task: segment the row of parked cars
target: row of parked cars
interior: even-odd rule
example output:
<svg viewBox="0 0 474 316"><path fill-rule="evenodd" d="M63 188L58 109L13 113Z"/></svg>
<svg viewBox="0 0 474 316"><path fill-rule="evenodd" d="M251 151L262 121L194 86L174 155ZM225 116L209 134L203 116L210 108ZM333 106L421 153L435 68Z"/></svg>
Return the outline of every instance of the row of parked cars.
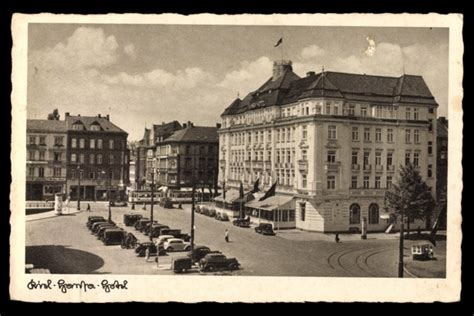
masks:
<svg viewBox="0 0 474 316"><path fill-rule="evenodd" d="M89 229L93 235L94 235L106 245L120 245L123 241L126 233L123 229L119 227L112 221L107 221L104 217L100 216L89 216L86 225Z"/></svg>
<svg viewBox="0 0 474 316"><path fill-rule="evenodd" d="M222 212L217 212L214 208L205 206L203 205L197 205L194 212L205 215L209 217L213 217L217 220L224 221L229 221L229 217L226 213Z"/></svg>
<svg viewBox="0 0 474 316"><path fill-rule="evenodd" d="M142 217L140 214L125 214L124 219L125 225L134 227L145 234L152 234L154 241L148 241L137 243L134 248L137 256L141 257L145 256L147 251L150 256L157 256L164 255L168 252L181 251L187 251L186 256L178 257L174 258L172 264L173 269L175 273L183 272L192 269L193 265L198 265L200 271L203 271L236 270L240 268L240 264L236 258L228 258L219 251L213 250L206 246L200 245L195 246L191 253L190 234L184 234L178 229L171 229L166 225L160 224L155 221L151 222L150 219Z"/></svg>

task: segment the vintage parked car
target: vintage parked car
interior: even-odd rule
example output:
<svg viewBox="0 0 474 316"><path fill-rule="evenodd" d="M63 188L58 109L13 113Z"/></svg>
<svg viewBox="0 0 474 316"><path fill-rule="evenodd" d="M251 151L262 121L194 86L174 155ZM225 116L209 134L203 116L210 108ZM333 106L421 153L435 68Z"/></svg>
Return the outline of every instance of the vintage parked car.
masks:
<svg viewBox="0 0 474 316"><path fill-rule="evenodd" d="M135 223L134 228L137 230L142 232L144 229L146 225L146 224L150 223L150 219L148 218L141 218Z"/></svg>
<svg viewBox="0 0 474 316"><path fill-rule="evenodd" d="M205 207L201 207L201 214L208 216L209 216L209 210L208 208L204 206Z"/></svg>
<svg viewBox="0 0 474 316"><path fill-rule="evenodd" d="M130 213L128 214L124 214L123 217L123 221L126 226L133 226L137 221L143 217L141 214Z"/></svg>
<svg viewBox="0 0 474 316"><path fill-rule="evenodd" d="M255 226L255 231L258 233L265 235L275 235L275 232L274 232L271 224L265 223L260 223L256 228Z"/></svg>
<svg viewBox="0 0 474 316"><path fill-rule="evenodd" d="M209 211L208 216L211 217L215 217L217 213L215 209L214 208L210 208Z"/></svg>
<svg viewBox="0 0 474 316"><path fill-rule="evenodd" d="M115 226L111 226L109 227L101 227L97 234L97 238L100 240L103 240L105 235L105 232L112 230L120 230L124 232L124 234L126 234L126 231L125 231L121 228ZM125 235L124 236L125 239Z"/></svg>
<svg viewBox="0 0 474 316"><path fill-rule="evenodd" d="M222 213L218 212L216 215L215 219L222 221L229 221L229 218L227 214L226 213Z"/></svg>
<svg viewBox="0 0 474 316"><path fill-rule="evenodd" d="M90 216L87 222L86 226L90 229L93 224L97 222L104 222L107 220L104 217L100 216Z"/></svg>
<svg viewBox="0 0 474 316"><path fill-rule="evenodd" d="M110 206L117 207L122 207L127 206L127 202L123 201L111 201L110 204Z"/></svg>
<svg viewBox="0 0 474 316"><path fill-rule="evenodd" d="M96 234L99 229L103 226L116 226L115 223L106 221L102 222L98 222L94 223L91 227L91 232L92 234Z"/></svg>
<svg viewBox="0 0 474 316"><path fill-rule="evenodd" d="M220 253L208 253L204 258L199 261L200 271L205 272L205 271L228 270L235 270L239 269L240 265L236 258L228 258L224 255Z"/></svg>
<svg viewBox="0 0 474 316"><path fill-rule="evenodd" d="M119 245L123 242L122 241L125 236L125 231L121 229L110 229L105 231L102 240L105 245Z"/></svg>
<svg viewBox="0 0 474 316"><path fill-rule="evenodd" d="M100 239L100 234L103 233L104 229L117 228L118 228L115 224L107 223L108 224L99 225L95 231L92 233L95 235Z"/></svg>
<svg viewBox="0 0 474 316"><path fill-rule="evenodd" d="M166 235L171 235L175 237L175 238L179 238L178 235L181 235L181 230L179 229L172 229L168 227L167 228L163 228L161 231L161 234Z"/></svg>
<svg viewBox="0 0 474 316"><path fill-rule="evenodd" d="M175 238L171 238L167 240L166 240L163 245L165 249L167 252L182 251L189 251L190 249L190 243L188 242L183 241L185 240Z"/></svg>
<svg viewBox="0 0 474 316"><path fill-rule="evenodd" d="M186 242L190 242L191 238L190 234L186 233L180 233L182 234L178 234L174 237L181 239L182 239Z"/></svg>
<svg viewBox="0 0 474 316"><path fill-rule="evenodd" d="M250 227L250 218L248 217L246 218L238 218L232 221L233 225L240 227L246 227L244 228Z"/></svg>
<svg viewBox="0 0 474 316"><path fill-rule="evenodd" d="M167 241L169 239L176 238L172 235L163 235L159 236L156 240L155 238L155 244L159 245L163 245L165 241Z"/></svg>
<svg viewBox="0 0 474 316"><path fill-rule="evenodd" d="M167 253L166 252L162 245L156 246L156 244L150 241L146 241L148 242L144 242L138 243L138 244L135 249L135 252L138 257L144 257L146 254L146 250L148 247L150 256L154 256L157 255L157 249L158 249L159 249L159 255L163 255Z"/></svg>
<svg viewBox="0 0 474 316"><path fill-rule="evenodd" d="M192 262L190 258L188 257L177 257L172 260L172 268L175 274L176 273L181 273L191 269L192 267Z"/></svg>
<svg viewBox="0 0 474 316"><path fill-rule="evenodd" d="M208 254L211 253L220 253L220 251L214 251L209 248L210 247L204 246L195 246L193 252L189 251L187 254L188 257L191 258L192 262L198 262Z"/></svg>
<svg viewBox="0 0 474 316"><path fill-rule="evenodd" d="M121 248L124 249L134 249L137 245L138 240L137 239L132 233L128 233L124 238L121 244Z"/></svg>
<svg viewBox="0 0 474 316"><path fill-rule="evenodd" d="M163 224L155 223L154 224L150 226L148 223L146 227L145 226L144 233L146 235L151 235L152 238L159 237L162 233L163 235L162 231L163 229L167 229L170 227L168 226Z"/></svg>

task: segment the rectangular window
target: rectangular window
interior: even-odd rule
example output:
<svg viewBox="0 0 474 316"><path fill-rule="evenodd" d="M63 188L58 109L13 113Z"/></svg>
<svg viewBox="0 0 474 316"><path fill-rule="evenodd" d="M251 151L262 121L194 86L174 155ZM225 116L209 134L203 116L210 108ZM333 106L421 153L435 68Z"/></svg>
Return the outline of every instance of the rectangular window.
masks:
<svg viewBox="0 0 474 316"><path fill-rule="evenodd" d="M427 174L428 178L432 178L433 174L433 170L431 169L433 169L431 164L429 165L428 166L428 170Z"/></svg>
<svg viewBox="0 0 474 316"><path fill-rule="evenodd" d="M268 141L271 142L272 138L272 132L270 129L268 132Z"/></svg>
<svg viewBox="0 0 474 316"><path fill-rule="evenodd" d="M54 177L61 177L61 173L62 169L58 167L56 167L53 169L53 173Z"/></svg>
<svg viewBox="0 0 474 316"><path fill-rule="evenodd" d="M406 152L405 155L405 165L409 165L411 161L411 154L410 152Z"/></svg>
<svg viewBox="0 0 474 316"><path fill-rule="evenodd" d="M355 114L355 107L354 105L350 105L348 111L348 115L350 116L354 116Z"/></svg>
<svg viewBox="0 0 474 316"><path fill-rule="evenodd" d="M114 149L114 141L115 140L111 139L109 141L109 149Z"/></svg>
<svg viewBox="0 0 474 316"><path fill-rule="evenodd" d="M335 163L336 159L336 152L334 151L328 151L327 158L327 162L330 163Z"/></svg>
<svg viewBox="0 0 474 316"><path fill-rule="evenodd" d="M406 129L405 132L405 141L406 143L410 143L411 141L411 131L410 129Z"/></svg>
<svg viewBox="0 0 474 316"><path fill-rule="evenodd" d="M330 125L328 127L328 139L332 140L336 140L337 139L336 126Z"/></svg>
<svg viewBox="0 0 474 316"><path fill-rule="evenodd" d="M358 141L359 139L359 128L357 127L352 127L352 141Z"/></svg>
<svg viewBox="0 0 474 316"><path fill-rule="evenodd" d="M303 139L307 139L307 126L303 126L302 129L302 137Z"/></svg>
<svg viewBox="0 0 474 316"><path fill-rule="evenodd" d="M361 116L366 117L367 115L367 107L361 107L361 108L360 112L361 110Z"/></svg>
<svg viewBox="0 0 474 316"><path fill-rule="evenodd" d="M84 154L80 154L79 157L79 162L82 164L84 164Z"/></svg>
<svg viewBox="0 0 474 316"><path fill-rule="evenodd" d="M95 149L95 143L96 145L95 139L90 139L90 147L91 149Z"/></svg>
<svg viewBox="0 0 474 316"><path fill-rule="evenodd" d="M71 162L75 163L76 161L77 163L77 155L75 154L71 154Z"/></svg>
<svg viewBox="0 0 474 316"><path fill-rule="evenodd" d="M370 142L370 128L364 128L364 141L366 142Z"/></svg>
<svg viewBox="0 0 474 316"><path fill-rule="evenodd" d="M376 137L376 142L381 142L382 140L382 132L380 128L377 128L376 130L375 139Z"/></svg>
<svg viewBox="0 0 474 316"><path fill-rule="evenodd" d="M363 187L364 189L368 189L370 184L369 181L369 176L364 176L363 183Z"/></svg>
<svg viewBox="0 0 474 316"><path fill-rule="evenodd" d="M393 142L393 129L387 129L387 142Z"/></svg>
<svg viewBox="0 0 474 316"><path fill-rule="evenodd" d="M387 182L386 185L387 189L391 189L392 185L392 176L387 176L386 181Z"/></svg>
<svg viewBox="0 0 474 316"><path fill-rule="evenodd" d="M44 169L43 167L39 167L38 169L39 173L38 172L38 177L43 178L44 178Z"/></svg>
<svg viewBox="0 0 474 316"><path fill-rule="evenodd" d="M98 139L97 142L97 147L98 149L102 149L103 147L103 140L102 139Z"/></svg>
<svg viewBox="0 0 474 316"><path fill-rule="evenodd" d="M94 154L90 154L89 157L89 162L90 164L94 164L95 162L95 155Z"/></svg>
<svg viewBox="0 0 474 316"><path fill-rule="evenodd" d="M338 106L334 106L333 111L333 115L338 115L338 108L339 110Z"/></svg>
<svg viewBox="0 0 474 316"><path fill-rule="evenodd" d="M434 113L434 109L433 108L429 108L429 110L428 110L430 114L433 114Z"/></svg>
<svg viewBox="0 0 474 316"><path fill-rule="evenodd" d="M305 221L305 215L306 207L306 203L300 203L300 217L301 221Z"/></svg>
<svg viewBox="0 0 474 316"><path fill-rule="evenodd" d="M45 151L39 151L39 159L40 161L44 161L45 159Z"/></svg>
<svg viewBox="0 0 474 316"><path fill-rule="evenodd" d="M414 114L413 112L414 118L414 120L418 120L419 118L419 110L418 108L414 108Z"/></svg>
<svg viewBox="0 0 474 316"><path fill-rule="evenodd" d="M30 136L29 139L29 144L32 145L36 144L36 136Z"/></svg>
<svg viewBox="0 0 474 316"><path fill-rule="evenodd" d="M307 176L308 175L304 174L302 176L302 188L306 188L307 186Z"/></svg>
<svg viewBox="0 0 474 316"><path fill-rule="evenodd" d="M29 151L29 159L30 161L34 161L36 159L35 155L36 157L36 151Z"/></svg>
<svg viewBox="0 0 474 316"><path fill-rule="evenodd" d="M407 107L406 110L406 120L410 120L411 118L411 108Z"/></svg>
<svg viewBox="0 0 474 316"><path fill-rule="evenodd" d="M375 187L376 189L380 189L381 187L381 178L380 176L376 176L375 179Z"/></svg>
<svg viewBox="0 0 474 316"><path fill-rule="evenodd" d="M91 127L91 131L100 131L100 126L96 124L94 124L89 127Z"/></svg>
<svg viewBox="0 0 474 316"><path fill-rule="evenodd" d="M307 150L302 150L302 160L305 161L307 160Z"/></svg>
<svg viewBox="0 0 474 316"><path fill-rule="evenodd" d="M351 183L351 188L353 189L357 189L357 184L358 186L357 182L358 178L357 180L357 176L352 176Z"/></svg>
<svg viewBox="0 0 474 316"><path fill-rule="evenodd" d="M73 148L77 148L77 140L76 138L72 138L71 141L71 147Z"/></svg>
<svg viewBox="0 0 474 316"><path fill-rule="evenodd" d="M429 132L433 131L433 120L431 119L427 120L429 121L428 131L431 131Z"/></svg>
<svg viewBox="0 0 474 316"><path fill-rule="evenodd" d="M358 165L358 153L357 151L353 151L352 154L352 165Z"/></svg>
<svg viewBox="0 0 474 316"><path fill-rule="evenodd" d="M281 142L285 142L286 140L286 130L284 128L280 131L282 132L281 141Z"/></svg>
<svg viewBox="0 0 474 316"><path fill-rule="evenodd" d="M112 164L110 165L114 164L114 155L109 155L109 164Z"/></svg>
<svg viewBox="0 0 474 316"><path fill-rule="evenodd" d="M420 130L416 129L414 131L414 141L415 143L419 143L420 141L420 136L419 131Z"/></svg>
<svg viewBox="0 0 474 316"><path fill-rule="evenodd" d="M332 190L335 189L335 176L328 176L327 179L327 188L328 190Z"/></svg>
<svg viewBox="0 0 474 316"><path fill-rule="evenodd" d="M39 136L39 144L42 145L46 145L46 137L44 136Z"/></svg>
<svg viewBox="0 0 474 316"><path fill-rule="evenodd" d="M431 141L429 141L428 144L428 155L432 155L433 149L432 144L433 146L433 142Z"/></svg>
<svg viewBox="0 0 474 316"><path fill-rule="evenodd" d="M58 136L54 137L54 145L57 146L62 146L63 144L63 137L61 136Z"/></svg>
<svg viewBox="0 0 474 316"><path fill-rule="evenodd" d="M419 166L419 153L417 152L414 153L413 161L413 165L415 166Z"/></svg>
<svg viewBox="0 0 474 316"><path fill-rule="evenodd" d="M387 155L387 167L392 166L393 162L393 154L392 152L388 152Z"/></svg>
<svg viewBox="0 0 474 316"><path fill-rule="evenodd" d="M380 156L382 156L382 152L378 151L377 153L376 151L375 160L375 164L377 165L381 165L381 161L382 157Z"/></svg>
<svg viewBox="0 0 474 316"><path fill-rule="evenodd" d="M79 142L79 148L83 149L85 146L85 140L84 139L80 139Z"/></svg>
<svg viewBox="0 0 474 316"><path fill-rule="evenodd" d="M60 162L62 159L62 153L58 152L54 152L54 161L56 162Z"/></svg>
<svg viewBox="0 0 474 316"><path fill-rule="evenodd" d="M369 164L370 152L366 151L365 150L363 158L363 162L364 166L370 165Z"/></svg>

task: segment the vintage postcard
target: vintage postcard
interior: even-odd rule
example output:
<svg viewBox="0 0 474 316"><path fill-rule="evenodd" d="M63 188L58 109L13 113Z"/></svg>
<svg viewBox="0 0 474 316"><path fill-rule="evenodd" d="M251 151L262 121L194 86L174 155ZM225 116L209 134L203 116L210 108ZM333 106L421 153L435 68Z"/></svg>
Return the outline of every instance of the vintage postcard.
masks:
<svg viewBox="0 0 474 316"><path fill-rule="evenodd" d="M375 302L450 302L460 300L461 278L461 239L463 54L462 15L414 14L172 15L125 14L95 15L14 14L12 21L12 149L10 295L13 300L72 302L202 302L300 302L304 301Z"/></svg>

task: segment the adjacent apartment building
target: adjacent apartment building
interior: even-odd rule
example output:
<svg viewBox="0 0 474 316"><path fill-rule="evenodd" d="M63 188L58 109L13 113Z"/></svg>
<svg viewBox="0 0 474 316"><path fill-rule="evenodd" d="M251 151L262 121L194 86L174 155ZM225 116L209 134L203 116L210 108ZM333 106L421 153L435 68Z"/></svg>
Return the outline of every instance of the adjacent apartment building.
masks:
<svg viewBox="0 0 474 316"><path fill-rule="evenodd" d="M369 231L381 231L386 229L393 219L389 215L389 210L384 209L384 193L396 179L398 166L410 163L418 167L422 176L435 192L436 186L437 121L436 116L437 104L422 76L406 75L392 77L324 71L320 73L310 72L303 78L293 72L291 61L276 61L273 67L273 75L261 86L242 99L238 98L231 103L222 114L222 127L219 131L219 185L238 190L241 180L248 191L258 178L262 191L267 189L277 181L275 201L282 201L283 205L260 205L254 201L247 204L260 210L250 213L261 218L261 213L266 213L265 219L275 225L280 220L283 227L325 232L360 230L363 220L367 225ZM274 211L281 208L286 211L283 215Z"/></svg>
<svg viewBox="0 0 474 316"><path fill-rule="evenodd" d="M53 201L55 193L66 193L66 155L67 133L66 122L61 120L57 117L49 120L37 119L31 119L27 120L27 138L26 177L26 200L31 201L42 201L46 200Z"/></svg>
<svg viewBox="0 0 474 316"><path fill-rule="evenodd" d="M127 140L128 134L110 121L109 115L85 116L78 115L74 116L66 112L65 119L67 134L67 192L72 200L77 199L78 195L84 200L108 200L107 192L110 192L110 199L124 199L126 190L129 180L129 152L127 148Z"/></svg>

